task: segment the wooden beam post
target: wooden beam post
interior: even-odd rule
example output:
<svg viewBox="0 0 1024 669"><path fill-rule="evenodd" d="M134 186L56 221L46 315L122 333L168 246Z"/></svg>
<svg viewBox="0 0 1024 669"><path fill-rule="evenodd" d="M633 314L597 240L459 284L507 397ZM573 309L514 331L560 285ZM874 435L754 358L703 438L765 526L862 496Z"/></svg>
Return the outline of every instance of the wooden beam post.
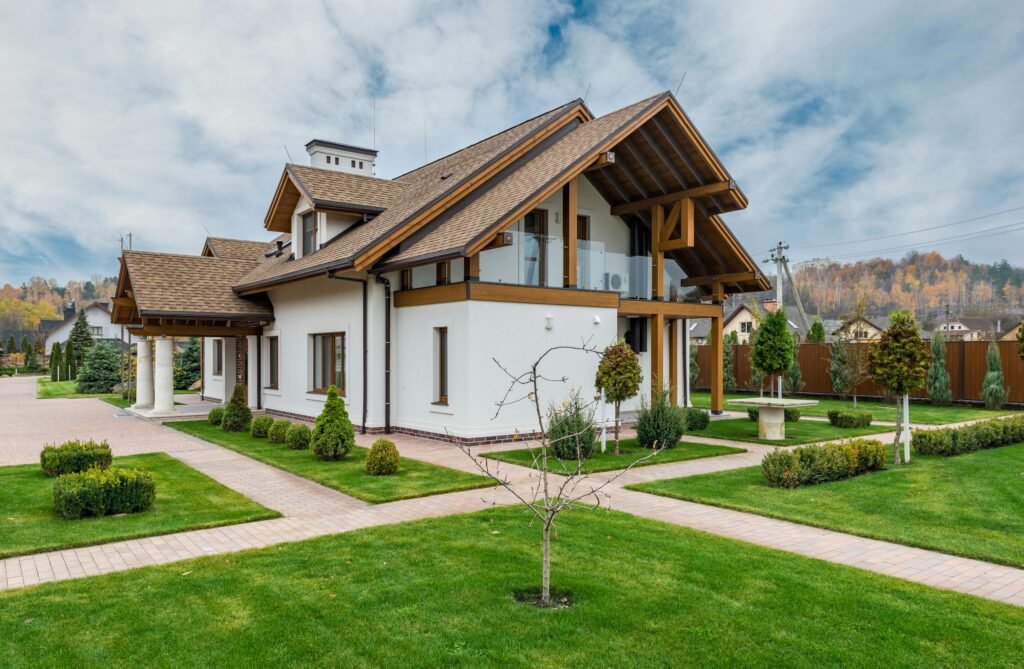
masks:
<svg viewBox="0 0 1024 669"><path fill-rule="evenodd" d="M671 404L674 406L678 404L679 396L679 319L671 319L669 322L669 376L670 398Z"/></svg>
<svg viewBox="0 0 1024 669"><path fill-rule="evenodd" d="M574 176L562 189L563 248L563 288L575 288L577 284L577 248L578 228L577 224L578 200L578 178Z"/></svg>
<svg viewBox="0 0 1024 669"><path fill-rule="evenodd" d="M684 241L688 249L694 247L694 231L695 227L694 202L693 198L685 198L679 201L680 211L680 240Z"/></svg>
<svg viewBox="0 0 1024 669"><path fill-rule="evenodd" d="M663 387L664 347L664 336L665 318L663 314L656 314L651 316L649 325L650 335L651 395L653 399L655 393Z"/></svg>
<svg viewBox="0 0 1024 669"><path fill-rule="evenodd" d="M480 273L480 265L479 254L474 254L464 258L464 281L479 281Z"/></svg>
<svg viewBox="0 0 1024 669"><path fill-rule="evenodd" d="M661 248L662 240L662 233L665 221L665 209L663 205L657 204L652 207L651 234L652 280L652 299L660 300L665 297L664 274L664 255Z"/></svg>
<svg viewBox="0 0 1024 669"><path fill-rule="evenodd" d="M724 348L723 325L723 315L720 314L711 318L711 326L709 334L711 349L710 391L711 395L710 407L712 413L717 415L722 413L724 409L724 399L723 395L724 385Z"/></svg>

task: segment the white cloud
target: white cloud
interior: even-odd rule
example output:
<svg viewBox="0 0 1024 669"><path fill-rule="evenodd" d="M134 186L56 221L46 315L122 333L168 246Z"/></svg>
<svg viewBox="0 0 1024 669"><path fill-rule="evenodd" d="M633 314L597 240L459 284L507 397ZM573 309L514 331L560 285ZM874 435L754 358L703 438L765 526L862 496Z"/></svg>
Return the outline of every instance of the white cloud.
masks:
<svg viewBox="0 0 1024 669"><path fill-rule="evenodd" d="M424 125L431 159L591 90L586 102L599 114L675 85L686 70L681 102L749 195L751 208L728 217L743 242L755 253L781 239L839 241L936 224L1023 204L1024 171L1019 160L1024 120L1017 97L1024 88L1021 6L1012 3L983 12L970 5L790 2L676 3L645 1L574 8L567 2L466 0L461 2L223 3L20 3L0 10L0 100L0 233L13 242L0 255L0 281L20 282L33 273L64 279L114 270L118 235L131 230L139 247L196 253L206 233L256 238L287 149L301 163L304 142L313 136L367 144L373 141L371 98L376 98L376 137L383 177L402 173L422 162ZM1010 254L990 239L940 249L989 261Z"/></svg>

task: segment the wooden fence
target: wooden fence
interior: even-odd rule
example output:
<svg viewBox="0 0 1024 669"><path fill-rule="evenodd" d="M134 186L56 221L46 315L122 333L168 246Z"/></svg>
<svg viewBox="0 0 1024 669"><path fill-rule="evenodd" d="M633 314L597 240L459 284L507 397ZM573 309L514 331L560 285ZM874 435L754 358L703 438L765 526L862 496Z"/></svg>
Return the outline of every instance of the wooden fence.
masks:
<svg viewBox="0 0 1024 669"><path fill-rule="evenodd" d="M946 342L946 365L954 401L980 401L982 384L987 370L987 356L988 342ZM804 343L797 348L804 387L801 393L819 395L834 395L828 370L831 347L827 344ZM1014 342L997 342L1000 352L1005 383L1010 390L1009 403L1024 404L1024 363L1018 355L1018 344ZM734 345L733 350L733 366L738 390L758 391L751 384L751 345ZM711 360L710 346L697 346L697 363L700 369L696 388L709 388ZM860 384L857 390L858 396L881 397L886 393L869 379ZM873 344L850 344L851 355L866 355ZM922 390L911 397L927 397L927 390Z"/></svg>

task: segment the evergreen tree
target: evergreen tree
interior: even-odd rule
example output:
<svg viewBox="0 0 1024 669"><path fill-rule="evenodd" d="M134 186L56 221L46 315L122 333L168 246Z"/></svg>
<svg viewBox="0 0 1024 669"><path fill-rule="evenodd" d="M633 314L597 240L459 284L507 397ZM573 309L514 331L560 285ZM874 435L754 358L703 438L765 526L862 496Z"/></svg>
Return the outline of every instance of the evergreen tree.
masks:
<svg viewBox="0 0 1024 669"><path fill-rule="evenodd" d="M186 390L200 378L200 348L198 339L191 337L176 358L174 372L174 386L176 390Z"/></svg>
<svg viewBox="0 0 1024 669"><path fill-rule="evenodd" d="M939 332L935 332L931 345L932 357L932 363L928 371L926 384L929 397L933 405L939 406L951 404L952 394L950 387L950 377L945 367L946 347L944 336Z"/></svg>
<svg viewBox="0 0 1024 669"><path fill-rule="evenodd" d="M247 404L246 393L246 387L242 384L235 384L231 398L226 408L221 424L223 430L229 432L242 432L248 430L252 419L252 413Z"/></svg>
<svg viewBox="0 0 1024 669"><path fill-rule="evenodd" d="M77 358L73 342L69 339L65 344L64 353L64 364L67 368L66 380L72 380L76 379L78 366L77 362Z"/></svg>
<svg viewBox="0 0 1024 669"><path fill-rule="evenodd" d="M35 349L27 335L24 335L22 339L21 349L25 356L24 366L31 368L36 368L38 361L36 354Z"/></svg>
<svg viewBox="0 0 1024 669"><path fill-rule="evenodd" d="M816 317L808 333L808 343L815 343L820 344L825 343L825 339L826 335L822 321Z"/></svg>
<svg viewBox="0 0 1024 669"><path fill-rule="evenodd" d="M758 334L754 342L752 354L752 365L764 373L771 376L780 376L787 371L792 362L794 346L794 340L788 330L787 318L784 310L780 309L769 314L762 322L758 330Z"/></svg>
<svg viewBox="0 0 1024 669"><path fill-rule="evenodd" d="M852 382L852 376L849 364L849 350L847 342L841 337L836 337L832 343L830 349L831 354L828 369L832 387L834 393L841 397L845 397L850 393Z"/></svg>
<svg viewBox="0 0 1024 669"><path fill-rule="evenodd" d="M725 338L723 350L723 385L725 391L732 391L736 389L737 383L735 376L734 361L734 347L738 342L738 332L732 331Z"/></svg>
<svg viewBox="0 0 1024 669"><path fill-rule="evenodd" d="M1000 409L1007 400L1009 394L1005 384L1001 364L1001 358L998 346L995 341L991 341L988 348L987 359L987 366L988 370L983 381L981 396L987 408L992 409Z"/></svg>
<svg viewBox="0 0 1024 669"><path fill-rule="evenodd" d="M55 341L51 349L50 364L50 373L51 381L60 381L64 375L62 367L63 365L60 343Z"/></svg>
<svg viewBox="0 0 1024 669"><path fill-rule="evenodd" d="M790 365L786 373L785 386L788 393L794 396L800 392L805 385L802 379L802 374L799 362L799 344L797 341L798 334L794 333L794 351Z"/></svg>
<svg viewBox="0 0 1024 669"><path fill-rule="evenodd" d="M604 394L605 400L614 403L614 422L615 454L619 455L620 413L621 403L637 394L643 378L638 356L624 341L620 340L606 347L602 353L595 379L595 389Z"/></svg>
<svg viewBox="0 0 1024 669"><path fill-rule="evenodd" d="M84 310L80 310L68 339L68 343L74 343L75 358L76 366L80 366L87 349L94 343L89 324Z"/></svg>
<svg viewBox="0 0 1024 669"><path fill-rule="evenodd" d="M5 354L10 355L18 352L17 344L15 338L13 334L11 334L8 339Z"/></svg>
<svg viewBox="0 0 1024 669"><path fill-rule="evenodd" d="M700 372L700 368L697 361L697 355L698 351L696 346L691 346L690 349L689 373L691 389L696 386Z"/></svg>
<svg viewBox="0 0 1024 669"><path fill-rule="evenodd" d="M316 458L327 461L340 460L346 457L355 445L354 429L346 409L343 399L339 397L336 386L332 385L328 388L327 399L321 414L317 417L310 441L310 447Z"/></svg>
<svg viewBox="0 0 1024 669"><path fill-rule="evenodd" d="M102 342L89 348L85 354L82 367L76 379L76 393L107 393L112 391L114 386L120 382L120 366L117 353L112 346Z"/></svg>
<svg viewBox="0 0 1024 669"><path fill-rule="evenodd" d="M919 335L917 323L909 311L895 311L890 314L889 326L882 332L878 343L871 352L868 367L870 373L876 383L897 395L902 395L903 406L897 415L896 437L894 441L894 464L900 464L899 443L900 437L904 435L904 449L903 464L910 462L909 394L925 386L930 355L929 348Z"/></svg>

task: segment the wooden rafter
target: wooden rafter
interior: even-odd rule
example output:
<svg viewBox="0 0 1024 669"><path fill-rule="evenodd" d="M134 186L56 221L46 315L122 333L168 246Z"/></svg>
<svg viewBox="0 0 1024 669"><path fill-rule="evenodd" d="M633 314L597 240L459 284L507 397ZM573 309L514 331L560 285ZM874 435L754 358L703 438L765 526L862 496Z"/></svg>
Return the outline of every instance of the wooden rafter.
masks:
<svg viewBox="0 0 1024 669"><path fill-rule="evenodd" d="M656 205L665 205L684 198L693 199L731 191L736 189L736 183L732 180L728 180L653 197L612 207L611 212L614 216L650 208Z"/></svg>

